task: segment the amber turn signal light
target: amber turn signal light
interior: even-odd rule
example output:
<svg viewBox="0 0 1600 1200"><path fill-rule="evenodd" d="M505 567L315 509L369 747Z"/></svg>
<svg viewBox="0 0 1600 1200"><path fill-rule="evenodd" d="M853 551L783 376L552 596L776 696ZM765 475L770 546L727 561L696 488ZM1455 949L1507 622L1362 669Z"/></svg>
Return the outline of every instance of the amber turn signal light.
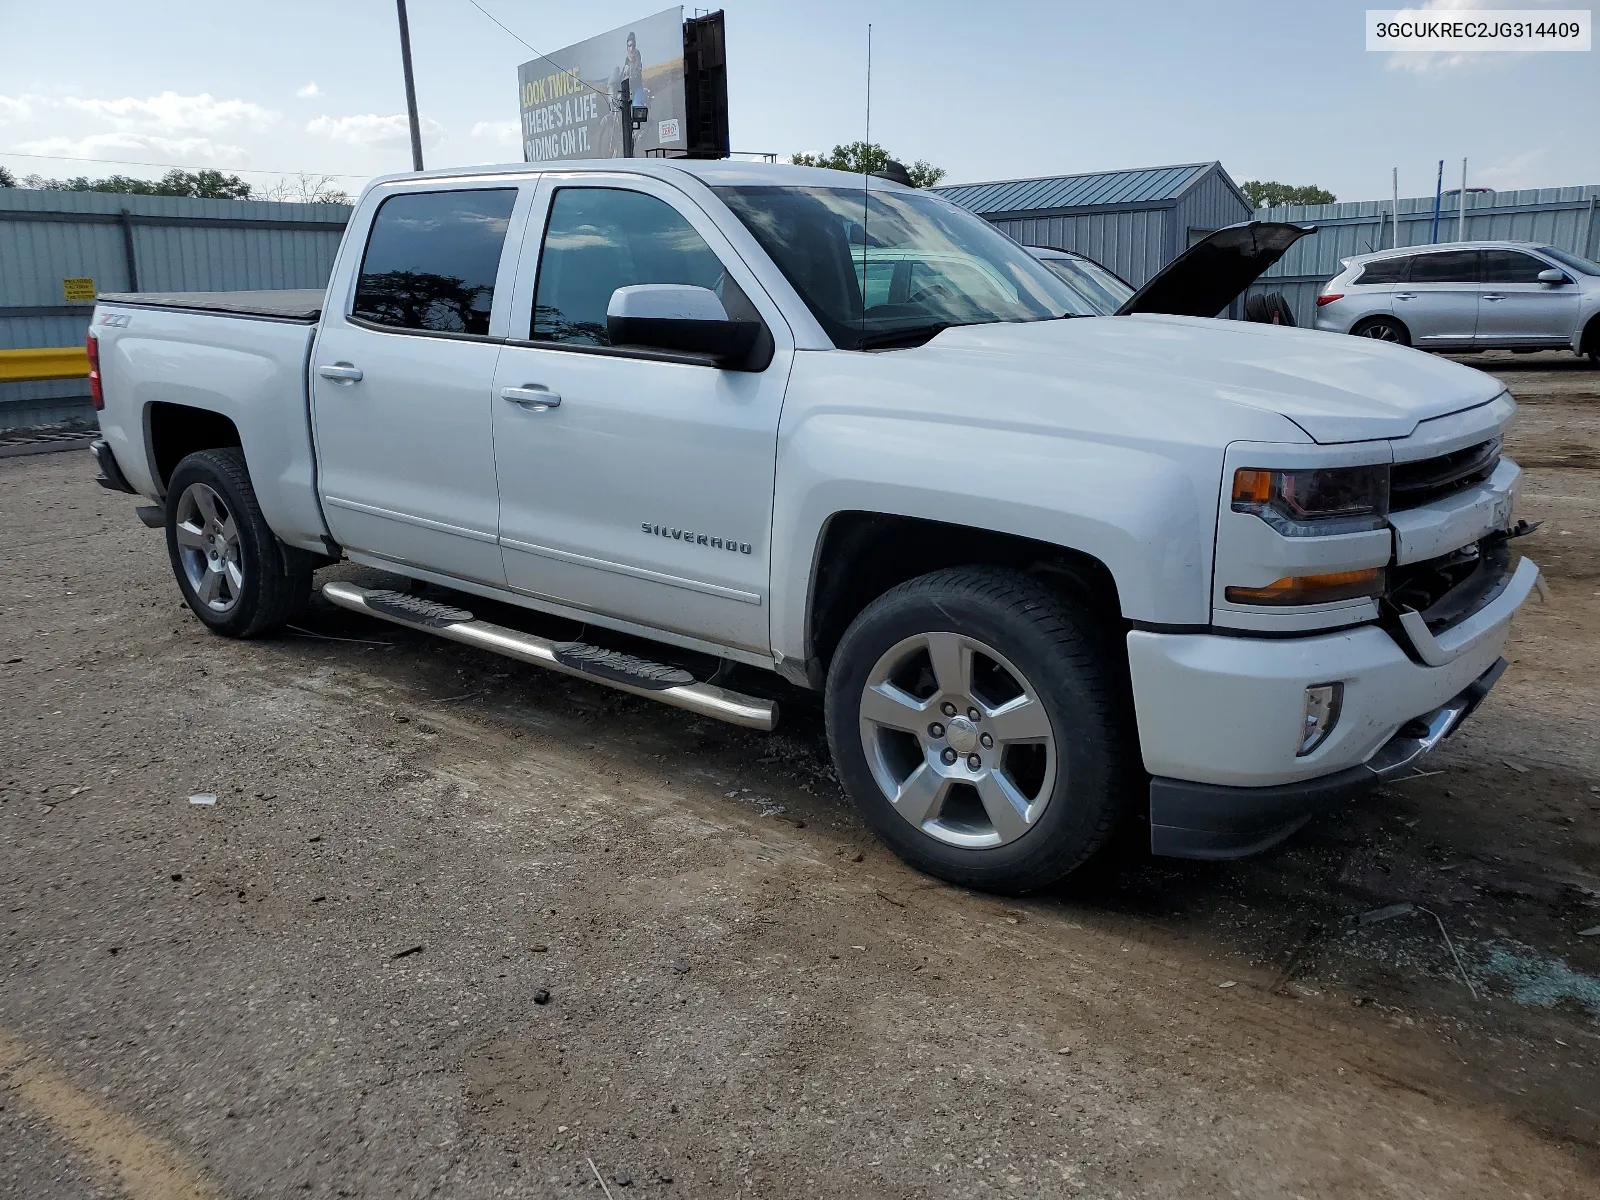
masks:
<svg viewBox="0 0 1600 1200"><path fill-rule="evenodd" d="M1383 567L1358 570L1306 576L1281 578L1263 587L1246 587L1230 586L1225 589L1225 597L1229 603L1279 606L1320 604L1353 599L1378 597L1384 591L1385 573Z"/></svg>

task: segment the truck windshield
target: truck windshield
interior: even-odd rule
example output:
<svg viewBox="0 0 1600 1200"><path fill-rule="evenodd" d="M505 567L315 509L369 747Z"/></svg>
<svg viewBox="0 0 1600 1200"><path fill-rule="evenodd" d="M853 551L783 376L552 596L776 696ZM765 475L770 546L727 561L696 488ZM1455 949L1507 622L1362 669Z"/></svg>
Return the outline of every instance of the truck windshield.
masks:
<svg viewBox="0 0 1600 1200"><path fill-rule="evenodd" d="M741 186L716 189L797 291L835 345L844 350L919 344L947 327L998 322L1029 322L1096 313L1083 297L1045 269L1029 253L980 218L936 197L908 191L872 191L864 204L864 188Z"/></svg>

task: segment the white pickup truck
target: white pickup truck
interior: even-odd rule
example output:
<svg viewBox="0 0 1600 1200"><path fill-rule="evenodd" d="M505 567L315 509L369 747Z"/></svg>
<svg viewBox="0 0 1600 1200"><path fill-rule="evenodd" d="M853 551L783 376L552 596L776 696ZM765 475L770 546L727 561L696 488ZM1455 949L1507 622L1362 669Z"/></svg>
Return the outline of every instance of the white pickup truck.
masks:
<svg viewBox="0 0 1600 1200"><path fill-rule="evenodd" d="M1110 315L988 224L937 197L874 178L761 163L656 161L442 171L375 181L357 203L326 292L102 296L91 325L92 386L102 403L101 482L148 497L186 602L214 632L242 638L272 632L308 598L313 570L345 558L422 584L393 590L330 581L321 592L333 604L743 725L771 729L777 708L738 673L757 667L824 694L828 738L842 783L874 830L906 860L944 879L1006 891L1043 887L1083 863L1124 817L1147 818L1155 853L1224 858L1264 849L1366 783L1408 769L1471 712L1500 674L1509 621L1539 577L1509 546L1518 467L1499 451L1514 401L1491 376L1401 347L1310 331L1174 315ZM470 612L475 597L584 621L587 641L556 642ZM659 662L606 645L611 632L658 643Z"/></svg>

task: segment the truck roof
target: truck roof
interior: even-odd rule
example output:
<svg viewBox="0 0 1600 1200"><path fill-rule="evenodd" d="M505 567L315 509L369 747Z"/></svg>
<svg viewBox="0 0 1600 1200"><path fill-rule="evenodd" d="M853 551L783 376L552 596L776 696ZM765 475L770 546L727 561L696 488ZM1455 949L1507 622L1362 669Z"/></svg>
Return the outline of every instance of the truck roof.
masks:
<svg viewBox="0 0 1600 1200"><path fill-rule="evenodd" d="M650 158L626 159L553 160L544 162L462 166L422 172L395 173L374 178L368 187L422 179L445 179L489 175L525 176L551 172L617 171L667 178L690 174L710 186L748 186L771 185L862 188L862 174L821 168L731 159L710 160ZM871 190L912 190L885 178L869 176Z"/></svg>

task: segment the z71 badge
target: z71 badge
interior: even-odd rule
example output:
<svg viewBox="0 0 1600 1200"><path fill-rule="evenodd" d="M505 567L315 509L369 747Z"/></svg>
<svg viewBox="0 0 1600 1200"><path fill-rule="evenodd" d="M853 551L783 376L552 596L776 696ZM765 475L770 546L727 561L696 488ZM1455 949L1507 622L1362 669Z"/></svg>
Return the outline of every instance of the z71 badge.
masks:
<svg viewBox="0 0 1600 1200"><path fill-rule="evenodd" d="M750 555L753 551L750 543L706 534L680 528L642 522L641 529L644 533L686 543Z"/></svg>

